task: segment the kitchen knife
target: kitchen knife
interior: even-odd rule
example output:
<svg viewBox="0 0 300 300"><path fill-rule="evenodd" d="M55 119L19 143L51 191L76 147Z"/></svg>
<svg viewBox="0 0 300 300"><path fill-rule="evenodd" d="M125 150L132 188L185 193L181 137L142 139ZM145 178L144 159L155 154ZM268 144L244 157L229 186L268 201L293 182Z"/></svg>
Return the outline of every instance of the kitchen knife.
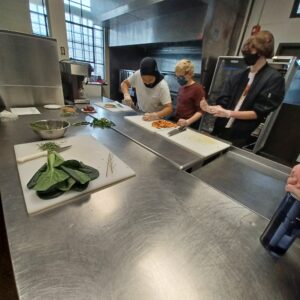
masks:
<svg viewBox="0 0 300 300"><path fill-rule="evenodd" d="M172 136L182 132L186 130L187 128L183 126L179 126L181 127L175 129L168 132L168 136Z"/></svg>
<svg viewBox="0 0 300 300"><path fill-rule="evenodd" d="M40 152L28 155L18 158L17 157L17 162L20 163L22 163L33 160L40 157L46 156L48 155L48 151L42 151ZM70 147L71 149L71 145L68 146L60 147L58 151L56 152L61 152L69 149Z"/></svg>
<svg viewBox="0 0 300 300"><path fill-rule="evenodd" d="M124 105L117 101L114 101L115 105L120 108L124 108Z"/></svg>
<svg viewBox="0 0 300 300"><path fill-rule="evenodd" d="M134 105L130 106L129 106L126 104L124 98L122 101L123 108L126 106L130 108L136 112L136 113L141 114L143 113L138 107Z"/></svg>

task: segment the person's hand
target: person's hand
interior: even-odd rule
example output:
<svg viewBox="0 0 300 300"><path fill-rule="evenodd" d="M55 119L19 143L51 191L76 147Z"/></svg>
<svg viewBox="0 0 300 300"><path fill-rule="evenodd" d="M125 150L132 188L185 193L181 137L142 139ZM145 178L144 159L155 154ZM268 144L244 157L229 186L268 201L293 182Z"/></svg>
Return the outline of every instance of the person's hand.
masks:
<svg viewBox="0 0 300 300"><path fill-rule="evenodd" d="M287 192L289 192L293 194L300 200L300 163L293 168L289 177L288 176L287 184L285 188Z"/></svg>
<svg viewBox="0 0 300 300"><path fill-rule="evenodd" d="M185 127L189 126L189 124L188 120L184 119L179 119L177 123L178 126Z"/></svg>
<svg viewBox="0 0 300 300"><path fill-rule="evenodd" d="M219 105L213 107L212 113L215 117L230 118L231 116L231 112L232 112L231 110L227 110L223 108Z"/></svg>
<svg viewBox="0 0 300 300"><path fill-rule="evenodd" d="M207 110L206 112L213 115L219 111L220 106L214 105L213 106L209 106L208 105Z"/></svg>
<svg viewBox="0 0 300 300"><path fill-rule="evenodd" d="M159 119L159 115L158 117L157 113L153 112L154 113L147 113L143 116L143 120L146 121L153 121Z"/></svg>
<svg viewBox="0 0 300 300"><path fill-rule="evenodd" d="M134 106L134 103L130 95L131 94L124 94L124 98L122 102L124 104L130 107Z"/></svg>

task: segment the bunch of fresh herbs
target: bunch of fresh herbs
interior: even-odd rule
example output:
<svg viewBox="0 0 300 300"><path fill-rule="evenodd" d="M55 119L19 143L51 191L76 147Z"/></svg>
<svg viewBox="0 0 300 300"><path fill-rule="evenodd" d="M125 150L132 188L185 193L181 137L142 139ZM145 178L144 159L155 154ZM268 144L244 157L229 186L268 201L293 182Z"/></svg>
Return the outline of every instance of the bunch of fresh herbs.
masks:
<svg viewBox="0 0 300 300"><path fill-rule="evenodd" d="M111 127L116 125L111 121L105 118L95 119L97 118L93 119L91 126L94 127L106 128L110 128Z"/></svg>
<svg viewBox="0 0 300 300"><path fill-rule="evenodd" d="M36 191L38 196L43 199L51 199L57 197L70 190L81 191L85 190L88 186L89 182L99 177L99 173L96 169L86 165L76 160L65 160L55 151L50 151L48 154L47 162L35 173L28 183L27 187Z"/></svg>
<svg viewBox="0 0 300 300"><path fill-rule="evenodd" d="M95 128L96 127L105 128L109 128L116 125L111 121L105 118L99 118L101 119L94 118L92 122L88 122L86 121L74 123L71 125L76 126L89 125Z"/></svg>
<svg viewBox="0 0 300 300"><path fill-rule="evenodd" d="M34 122L32 123L30 123L30 127L34 130L48 130L50 129L48 125L46 124L41 124Z"/></svg>
<svg viewBox="0 0 300 300"><path fill-rule="evenodd" d="M47 142L39 145L39 149L43 151L50 151L48 152L54 151L58 152L60 148L61 147L57 144L53 142Z"/></svg>

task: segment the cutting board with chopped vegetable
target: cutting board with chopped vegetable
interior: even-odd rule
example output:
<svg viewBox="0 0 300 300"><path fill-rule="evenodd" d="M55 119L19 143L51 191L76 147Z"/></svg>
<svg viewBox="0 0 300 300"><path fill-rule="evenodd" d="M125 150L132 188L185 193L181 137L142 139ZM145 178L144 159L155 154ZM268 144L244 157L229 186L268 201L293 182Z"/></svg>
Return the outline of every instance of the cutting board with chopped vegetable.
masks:
<svg viewBox="0 0 300 300"><path fill-rule="evenodd" d="M89 182L88 187L81 192L70 190L55 198L47 200L40 199L34 190L27 188L27 184L32 177L36 172L40 168L47 162L47 157L43 157L22 163L17 164L25 202L28 214L36 214L55 207L70 201L84 197L89 194L136 175L134 171L107 148L94 138L90 136L76 136L53 141L61 146L68 145L72 145L71 148L59 154L65 160L76 160L85 164L99 171L100 175L99 177ZM16 158L32 154L40 151L39 146L42 142L36 142L32 143L14 145Z"/></svg>
<svg viewBox="0 0 300 300"><path fill-rule="evenodd" d="M218 140L212 137L210 137L194 130L188 129L182 132L172 136L168 136L168 132L169 132L175 128L163 128L159 129L152 127L152 122L143 121L141 116L126 116L124 118L134 124L147 130L160 135L172 142L203 157L209 157L226 149L230 147L230 144Z"/></svg>
<svg viewBox="0 0 300 300"><path fill-rule="evenodd" d="M159 131L168 131L173 129L175 128L166 128L158 129L152 126L152 122L150 121L144 121L142 115L138 115L136 116L125 116L124 119L138 126L148 130L149 131L156 133L159 133Z"/></svg>

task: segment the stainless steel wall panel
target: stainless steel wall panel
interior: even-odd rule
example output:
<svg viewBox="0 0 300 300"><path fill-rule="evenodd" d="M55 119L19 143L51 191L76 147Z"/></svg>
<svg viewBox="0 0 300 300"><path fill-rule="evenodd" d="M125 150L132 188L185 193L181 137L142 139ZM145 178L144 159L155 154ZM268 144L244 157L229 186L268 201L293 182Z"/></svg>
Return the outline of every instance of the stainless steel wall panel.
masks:
<svg viewBox="0 0 300 300"><path fill-rule="evenodd" d="M136 0L130 1L126 0L128 1L117 1L118 6L103 13L102 12L101 19L103 21L107 21L114 18L124 15L128 16L129 15L133 15L138 9L138 12L140 16L139 18L145 17L145 13L147 14L152 13L153 9L152 8L156 9L158 7L152 5L157 4L161 2L164 2L166 0L142 0L144 1ZM116 1L108 1L111 2L111 3ZM102 9L105 9L104 6ZM147 9L143 8L147 7ZM101 10L101 6L100 9Z"/></svg>
<svg viewBox="0 0 300 300"><path fill-rule="evenodd" d="M57 48L55 40L26 35L12 33L0 32L1 43L0 46L0 62L1 66L0 79L0 84L14 84L18 85L23 84L48 85L48 86L61 84L59 75Z"/></svg>
<svg viewBox="0 0 300 300"><path fill-rule="evenodd" d="M0 86L1 95L2 99L10 99L5 103L7 107L19 107L32 106L57 103L56 104L64 105L63 94L61 87L35 86Z"/></svg>
<svg viewBox="0 0 300 300"><path fill-rule="evenodd" d="M204 4L195 8L191 8L175 13L170 12L168 15L138 21L127 24L123 24L117 20L110 23L109 36L109 46L134 45L140 44L159 43L197 40L201 39L204 28L204 20L207 6Z"/></svg>
<svg viewBox="0 0 300 300"><path fill-rule="evenodd" d="M38 105L50 101L47 99L54 97L50 103L63 103L63 98L61 80L58 59L56 40L47 38L43 38L31 35L23 34L15 32L4 31L0 31L0 66L1 70L0 75L0 95L8 107L10 106Z"/></svg>

